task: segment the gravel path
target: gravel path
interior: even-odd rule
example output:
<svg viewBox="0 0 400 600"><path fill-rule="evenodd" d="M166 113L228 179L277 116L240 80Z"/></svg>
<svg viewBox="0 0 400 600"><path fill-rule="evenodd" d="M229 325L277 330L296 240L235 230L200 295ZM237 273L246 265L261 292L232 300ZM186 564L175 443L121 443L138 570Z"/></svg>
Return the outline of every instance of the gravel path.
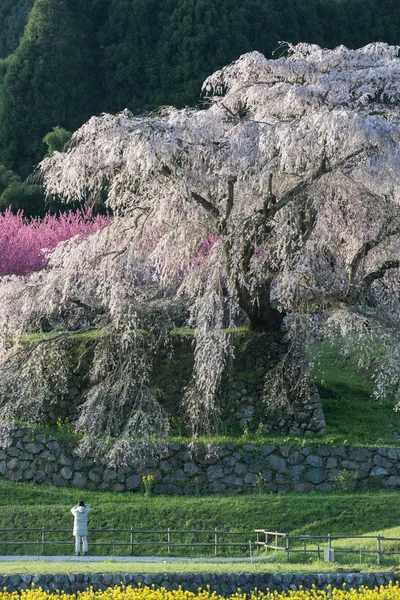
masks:
<svg viewBox="0 0 400 600"><path fill-rule="evenodd" d="M104 556L57 556L25 555L17 556L0 556L0 562L19 562L30 561L59 562L110 562L108 561L117 562L147 562L151 563L166 562L184 562L188 560L187 558L180 558L150 557L120 556L116 557Z"/></svg>
<svg viewBox="0 0 400 600"><path fill-rule="evenodd" d="M246 562L250 559L245 557L239 558L204 558L172 557L136 556L119 556L115 557L107 556L61 556L16 555L12 556L0 556L0 562L19 562L32 561L55 562L75 562L79 563L96 562L111 562L146 563L189 562L205 562L209 563L238 562ZM254 557L252 561L256 562L258 558Z"/></svg>

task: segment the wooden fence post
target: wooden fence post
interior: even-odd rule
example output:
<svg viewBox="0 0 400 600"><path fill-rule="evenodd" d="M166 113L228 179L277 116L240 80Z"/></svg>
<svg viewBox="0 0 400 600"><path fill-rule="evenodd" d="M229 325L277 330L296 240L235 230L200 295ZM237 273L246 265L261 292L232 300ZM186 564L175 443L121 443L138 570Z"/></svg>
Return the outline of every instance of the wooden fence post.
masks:
<svg viewBox="0 0 400 600"><path fill-rule="evenodd" d="M285 537L285 545L286 557L288 563L289 561L290 550L289 545L289 536L286 532Z"/></svg>
<svg viewBox="0 0 400 600"><path fill-rule="evenodd" d="M377 538L377 564L380 565L381 546L381 537L383 536L378 535Z"/></svg>

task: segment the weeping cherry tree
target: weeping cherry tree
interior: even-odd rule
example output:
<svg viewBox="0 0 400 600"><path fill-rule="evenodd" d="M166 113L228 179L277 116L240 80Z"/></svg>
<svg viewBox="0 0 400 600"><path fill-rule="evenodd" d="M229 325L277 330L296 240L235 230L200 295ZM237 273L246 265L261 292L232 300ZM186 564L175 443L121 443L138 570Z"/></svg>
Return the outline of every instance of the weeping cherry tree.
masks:
<svg viewBox="0 0 400 600"><path fill-rule="evenodd" d="M323 413L308 369L306 343L317 336L345 336L348 344L358 345L361 366L375 366L378 398L397 390L400 379L398 354L400 235L400 73L399 48L376 42L358 50L325 50L310 44L287 45L285 56L273 61L253 51L210 76L203 84L201 109L163 107L156 113L138 118L127 112L93 117L73 135L67 152L56 152L41 162L37 170L48 196L62 197L65 202L103 200L115 215L112 224L87 237L62 243L50 254L50 269L25 277L4 277L0 283L0 316L2 335L0 392L3 414L12 420L28 413L32 421L43 420L47 405L66 394L65 382L68 359L64 341L75 334L65 330L27 346L23 337L45 318L51 322L66 311L80 310L99 331L90 368L90 383L75 426L85 432L80 450L115 460L141 461L168 433L168 418L150 385L151 357L183 314L195 331L193 376L181 403L194 436L215 431L219 423L218 391L226 365L235 354L229 330L242 314L254 332L269 332L280 348L275 365L266 375L263 401L267 416L287 416L302 423L303 431L322 431L324 424Z"/></svg>

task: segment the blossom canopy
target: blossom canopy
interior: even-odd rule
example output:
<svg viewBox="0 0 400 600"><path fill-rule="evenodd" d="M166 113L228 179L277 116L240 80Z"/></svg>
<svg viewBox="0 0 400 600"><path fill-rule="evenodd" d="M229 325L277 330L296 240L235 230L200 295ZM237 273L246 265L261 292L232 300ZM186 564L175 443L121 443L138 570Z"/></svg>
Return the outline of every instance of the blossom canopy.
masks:
<svg viewBox="0 0 400 600"><path fill-rule="evenodd" d="M232 348L226 327L235 325L239 314L245 315L254 331L271 331L288 345L287 357L275 365L265 383L264 402L302 411L314 394L304 350L304 341L319 331L352 333L352 339L371 348L371 338L379 341L384 359L376 376L378 395L384 395L393 384L398 387L399 266L400 262L400 72L399 47L376 42L356 51L341 47L329 51L310 44L286 45L286 55L270 61L256 51L246 54L206 79L202 91L205 106L199 109L164 107L154 114L136 117L128 112L93 117L74 133L67 152L56 152L41 162L38 171L48 195L62 196L67 203L77 200L104 200L116 216L110 226L77 243L65 243L53 252L50 271L30 283L29 297L37 301L25 302L13 326L22 330L35 305L49 315L75 303L106 315L107 326L129 335L127 363L98 378L81 409L80 425L87 424L92 439L100 438L102 426L109 434L118 432L127 444L138 432L139 415L149 431L165 423L147 383L148 369L139 358L138 333L143 327L159 337L175 324L175 307L182 302L189 312L189 323L197 329L193 381L185 396L185 408L195 436L202 428L209 432L219 417L215 397ZM0 297L21 298L22 281L0 289ZM159 319L154 316L154 299L162 295L165 311ZM124 414L122 426L116 417L111 428L105 415ZM114 364L106 352L101 360Z"/></svg>

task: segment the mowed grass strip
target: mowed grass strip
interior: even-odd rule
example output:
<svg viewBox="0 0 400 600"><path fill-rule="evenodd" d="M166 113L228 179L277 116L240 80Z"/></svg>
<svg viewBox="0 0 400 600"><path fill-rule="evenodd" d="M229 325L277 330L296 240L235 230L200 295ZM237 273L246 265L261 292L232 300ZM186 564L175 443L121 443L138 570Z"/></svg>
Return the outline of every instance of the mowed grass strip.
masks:
<svg viewBox="0 0 400 600"><path fill-rule="evenodd" d="M294 564L283 561L276 561L272 562L263 559L250 561L232 562L205 562L189 561L153 563L149 562L120 562L112 559L94 563L83 560L79 563L57 562L47 562L40 559L20 562L0 562L0 575L27 574L103 573L120 573L147 574L170 573L265 573L288 572L334 572L343 571L344 566L320 561L304 564L298 563ZM381 572L388 569L377 565L363 565L362 572ZM346 569L351 568L350 564Z"/></svg>

